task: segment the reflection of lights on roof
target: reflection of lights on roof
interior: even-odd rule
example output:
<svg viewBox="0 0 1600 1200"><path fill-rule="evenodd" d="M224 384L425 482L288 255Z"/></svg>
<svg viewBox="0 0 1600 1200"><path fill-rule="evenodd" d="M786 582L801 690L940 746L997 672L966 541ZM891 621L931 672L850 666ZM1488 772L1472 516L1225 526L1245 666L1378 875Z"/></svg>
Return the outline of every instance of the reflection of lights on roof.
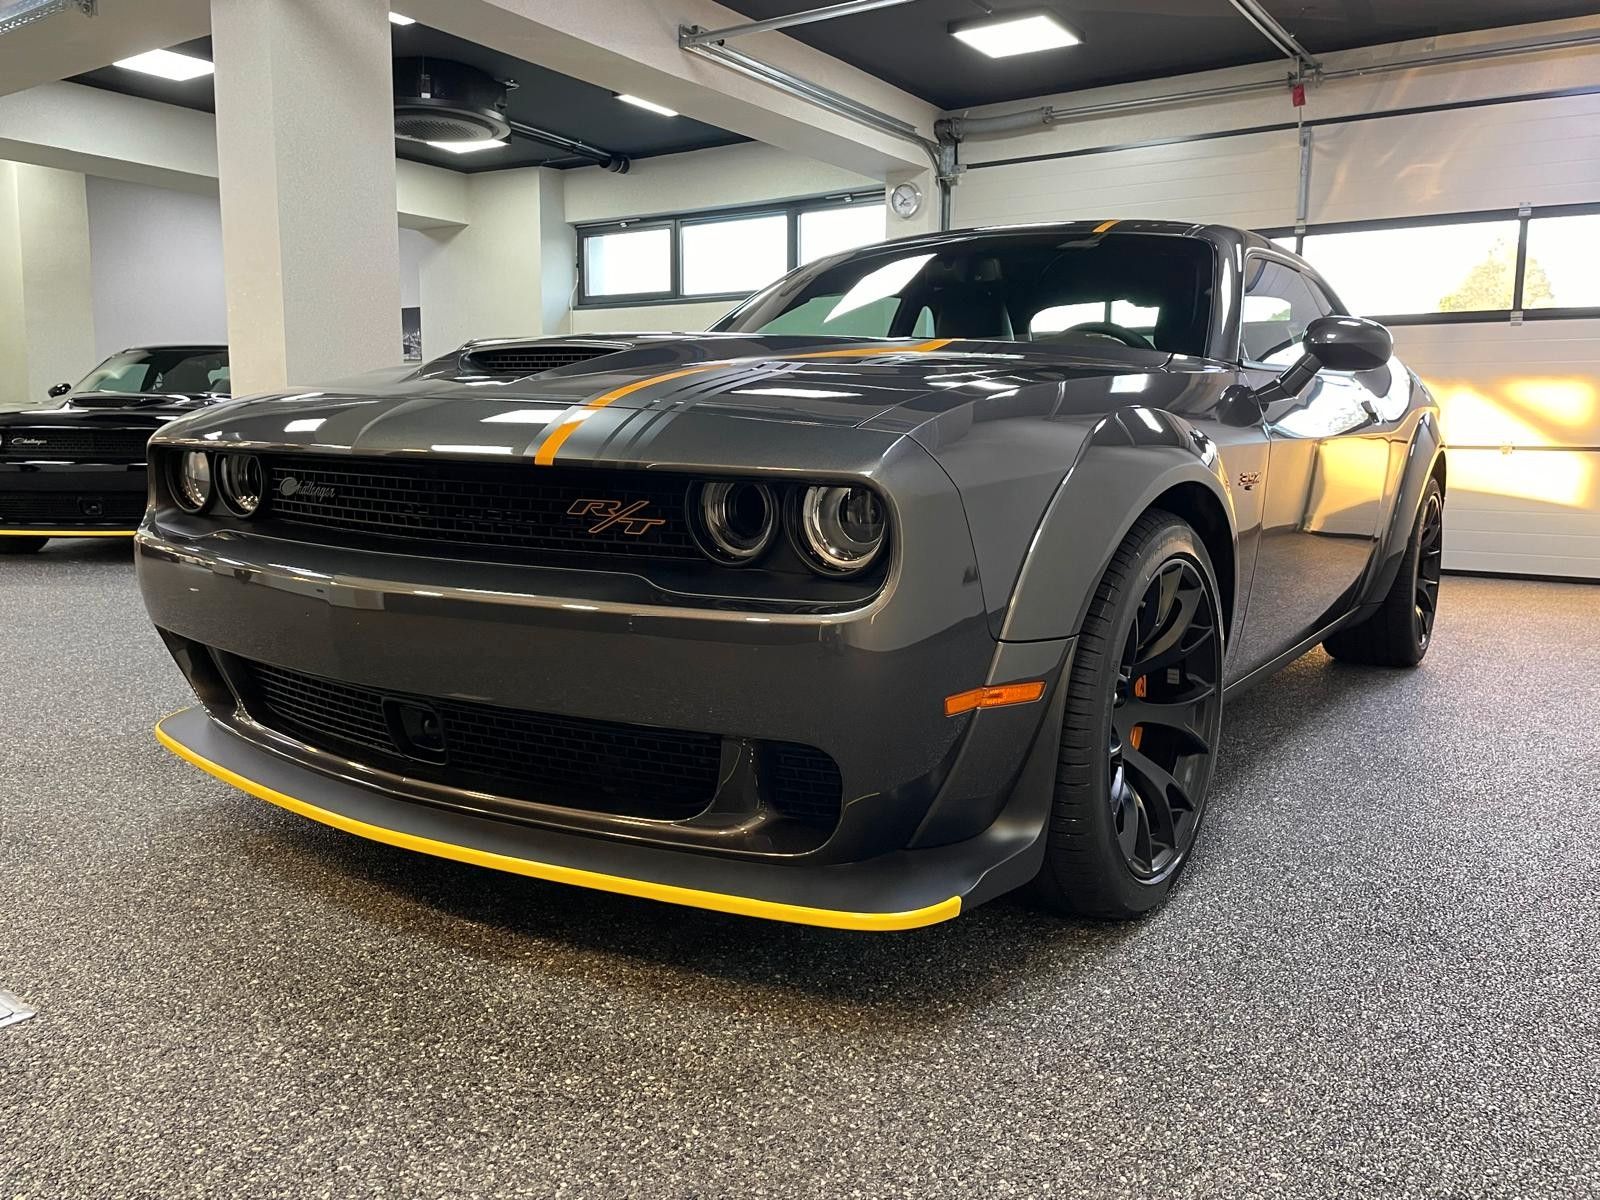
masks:
<svg viewBox="0 0 1600 1200"><path fill-rule="evenodd" d="M859 397L862 393L845 391L788 387L737 388L732 394L741 395L755 395L804 399L813 399L854 398Z"/></svg>
<svg viewBox="0 0 1600 1200"><path fill-rule="evenodd" d="M567 410L563 408L520 408L502 413L498 413L482 419L482 423L495 423L541 425L555 419Z"/></svg>
<svg viewBox="0 0 1600 1200"><path fill-rule="evenodd" d="M430 447L433 451L449 453L464 453L506 455L513 453L512 448L506 446L437 444Z"/></svg>
<svg viewBox="0 0 1600 1200"><path fill-rule="evenodd" d="M290 421L285 426L285 433L310 432L315 432L326 422L326 418L304 418Z"/></svg>

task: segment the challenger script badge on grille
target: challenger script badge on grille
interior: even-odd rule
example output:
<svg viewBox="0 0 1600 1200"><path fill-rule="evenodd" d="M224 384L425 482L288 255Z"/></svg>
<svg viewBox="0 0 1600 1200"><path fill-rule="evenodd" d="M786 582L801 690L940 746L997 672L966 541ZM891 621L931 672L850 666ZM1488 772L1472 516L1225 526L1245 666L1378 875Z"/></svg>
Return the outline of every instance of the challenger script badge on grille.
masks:
<svg viewBox="0 0 1600 1200"><path fill-rule="evenodd" d="M335 489L323 484L303 483L294 476L287 476L278 483L278 493L284 498L298 497L311 501L328 501L334 499L336 495Z"/></svg>
<svg viewBox="0 0 1600 1200"><path fill-rule="evenodd" d="M10 444L20 446L44 446L48 445L48 440L43 438L30 437L24 436L15 436L9 439Z"/></svg>
<svg viewBox="0 0 1600 1200"><path fill-rule="evenodd" d="M650 501L643 499L628 503L614 499L578 499L568 508L568 515L583 517L600 517L599 521L587 530L590 535L598 534L616 525L627 535L638 536L666 523L664 518L639 516L649 505Z"/></svg>

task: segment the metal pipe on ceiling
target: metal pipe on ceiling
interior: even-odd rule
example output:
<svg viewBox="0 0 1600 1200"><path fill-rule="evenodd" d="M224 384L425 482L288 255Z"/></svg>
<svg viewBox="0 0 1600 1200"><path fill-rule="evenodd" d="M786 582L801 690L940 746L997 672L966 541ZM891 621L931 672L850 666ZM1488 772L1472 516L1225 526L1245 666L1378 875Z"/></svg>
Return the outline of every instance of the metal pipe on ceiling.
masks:
<svg viewBox="0 0 1600 1200"><path fill-rule="evenodd" d="M1257 0L1229 0L1233 7L1287 57L1295 61L1303 72L1314 72L1320 65L1286 28L1282 26Z"/></svg>
<svg viewBox="0 0 1600 1200"><path fill-rule="evenodd" d="M576 157L585 158L613 172L626 173L631 165L627 156L590 145L578 140L516 120L508 120L512 132L530 140L564 151Z"/></svg>
<svg viewBox="0 0 1600 1200"><path fill-rule="evenodd" d="M911 0L846 0L830 6L708 31L697 29L686 43L680 34L680 45L687 49L691 45L719 43L731 38L818 22L908 3Z"/></svg>
<svg viewBox="0 0 1600 1200"><path fill-rule="evenodd" d="M1272 90L1284 90L1300 80L1292 75L1147 97L1072 106L1049 106L981 117L954 117L942 119L937 126L948 130L957 140L997 136L1023 129L1052 125L1093 117L1116 115L1213 100L1229 99ZM1600 46L1600 30L1578 34L1556 35L1387 61L1356 67L1318 71L1312 78L1318 81L1338 80L1482 60L1519 54Z"/></svg>

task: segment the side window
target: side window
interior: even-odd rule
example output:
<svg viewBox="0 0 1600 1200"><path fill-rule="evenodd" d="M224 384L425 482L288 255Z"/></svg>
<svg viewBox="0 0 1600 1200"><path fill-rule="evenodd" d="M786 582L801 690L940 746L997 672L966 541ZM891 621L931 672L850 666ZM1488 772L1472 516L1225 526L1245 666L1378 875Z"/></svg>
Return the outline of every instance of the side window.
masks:
<svg viewBox="0 0 1600 1200"><path fill-rule="evenodd" d="M1300 344L1309 323L1334 311L1319 289L1298 270L1276 261L1255 257L1247 261L1241 324L1242 355L1246 361L1271 366L1288 366L1301 355Z"/></svg>

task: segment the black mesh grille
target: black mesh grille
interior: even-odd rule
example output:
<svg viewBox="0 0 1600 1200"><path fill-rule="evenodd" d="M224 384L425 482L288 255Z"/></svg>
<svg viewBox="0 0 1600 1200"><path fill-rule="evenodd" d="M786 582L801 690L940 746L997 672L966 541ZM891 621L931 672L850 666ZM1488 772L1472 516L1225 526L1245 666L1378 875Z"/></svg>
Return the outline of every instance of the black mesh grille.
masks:
<svg viewBox="0 0 1600 1200"><path fill-rule="evenodd" d="M390 462L382 460L302 457L269 460L269 514L274 520L385 536L481 547L690 559L701 559L685 520L686 478L635 471L606 471L475 462Z"/></svg>
<svg viewBox="0 0 1600 1200"><path fill-rule="evenodd" d="M839 766L830 756L812 747L790 744L771 744L764 748L763 755L767 770L769 797L774 807L785 816L807 824L830 827L837 823L841 811L842 783Z"/></svg>
<svg viewBox="0 0 1600 1200"><path fill-rule="evenodd" d="M254 715L261 722L319 748L337 751L344 747L375 751L414 778L516 798L655 819L679 819L697 814L711 802L718 782L722 739L711 735L562 717L487 705L390 693L328 680L285 669L235 658L228 660ZM431 761L413 745L403 745L402 709L417 705L438 717L446 762Z"/></svg>
<svg viewBox="0 0 1600 1200"><path fill-rule="evenodd" d="M466 357L466 364L469 368L496 375L521 376L536 374L617 352L618 347L579 345L517 346L485 348L469 351Z"/></svg>
<svg viewBox="0 0 1600 1200"><path fill-rule="evenodd" d="M85 493L63 492L0 492L0 521L24 523L59 523L74 525L85 523L110 524L131 528L141 522L146 504L144 492Z"/></svg>
<svg viewBox="0 0 1600 1200"><path fill-rule="evenodd" d="M0 428L0 457L13 460L64 459L82 461L98 461L131 462L144 460L152 429L44 428Z"/></svg>

